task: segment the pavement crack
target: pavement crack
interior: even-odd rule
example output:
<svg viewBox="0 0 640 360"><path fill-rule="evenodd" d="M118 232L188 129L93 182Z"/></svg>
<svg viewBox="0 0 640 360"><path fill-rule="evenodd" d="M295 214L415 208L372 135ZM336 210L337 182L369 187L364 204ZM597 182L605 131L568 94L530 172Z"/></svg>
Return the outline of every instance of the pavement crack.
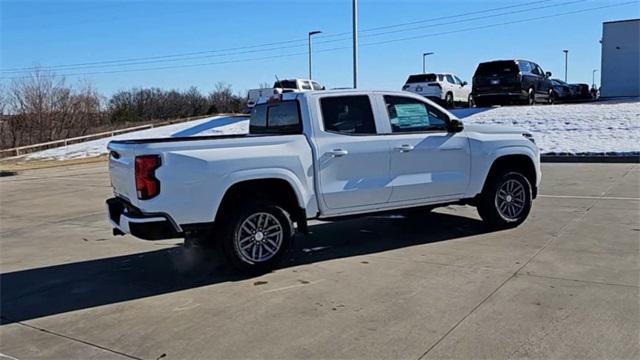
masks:
<svg viewBox="0 0 640 360"><path fill-rule="evenodd" d="M543 251L562 235L571 224L577 221L580 221L599 200L596 199L583 213L575 217L568 222L554 234L552 234L549 240L540 248L525 262L515 271L484 298L464 316L457 322L443 335L422 354L418 359L419 360L423 359L439 344L463 322L504 286L509 281L519 275L520 271L528 265L532 261ZM612 184L609 189L614 185Z"/></svg>
<svg viewBox="0 0 640 360"><path fill-rule="evenodd" d="M1 316L2 319L7 320L13 323L54 336L60 337L68 340L76 342L93 347L115 354L123 356L131 359L142 360L144 359L138 357L103 346L73 337L35 326L22 322L12 320L3 316Z"/></svg>
<svg viewBox="0 0 640 360"><path fill-rule="evenodd" d="M595 281L584 280L568 278L549 276L532 274L526 273L528 274L521 273L517 276L528 277L533 277L550 279L557 280L570 281L583 283L590 284L613 286L633 288L639 289L640 287L636 285L622 284L605 282Z"/></svg>

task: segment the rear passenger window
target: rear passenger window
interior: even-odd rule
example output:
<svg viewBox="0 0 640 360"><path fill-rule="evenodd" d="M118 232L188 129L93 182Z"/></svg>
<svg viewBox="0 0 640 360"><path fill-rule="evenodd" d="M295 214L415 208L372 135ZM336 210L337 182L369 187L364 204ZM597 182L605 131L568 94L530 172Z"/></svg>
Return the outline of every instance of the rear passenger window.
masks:
<svg viewBox="0 0 640 360"><path fill-rule="evenodd" d="M302 128L297 101L286 101L274 103L261 104L254 107L250 120L250 134L298 134L302 132Z"/></svg>
<svg viewBox="0 0 640 360"><path fill-rule="evenodd" d="M521 72L531 72L532 70L531 65L529 62L523 61L518 63L519 67L519 68Z"/></svg>
<svg viewBox="0 0 640 360"><path fill-rule="evenodd" d="M301 88L305 90L310 90L312 89L311 86L308 81L301 81Z"/></svg>
<svg viewBox="0 0 640 360"><path fill-rule="evenodd" d="M324 127L325 131L333 132L348 135L357 135L376 134L375 122L369 97L365 95L351 96L327 97L320 99Z"/></svg>
<svg viewBox="0 0 640 360"><path fill-rule="evenodd" d="M435 108L427 104L416 99L398 96L384 96L385 101L393 133L412 132L418 132L438 130L446 130L447 126L448 116Z"/></svg>
<svg viewBox="0 0 640 360"><path fill-rule="evenodd" d="M446 75L446 78L449 83L454 84L455 82L452 76L450 75Z"/></svg>

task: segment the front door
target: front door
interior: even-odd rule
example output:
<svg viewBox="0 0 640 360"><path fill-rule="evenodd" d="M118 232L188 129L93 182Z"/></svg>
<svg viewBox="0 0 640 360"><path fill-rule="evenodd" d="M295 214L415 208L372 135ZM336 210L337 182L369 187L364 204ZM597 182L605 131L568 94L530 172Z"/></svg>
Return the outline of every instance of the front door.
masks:
<svg viewBox="0 0 640 360"><path fill-rule="evenodd" d="M462 134L448 132L448 115L433 106L413 98L398 96L384 96L391 125L390 145L391 149L391 161L390 172L392 188L390 203L425 199L439 199L454 198L465 192L469 181L470 167L470 152L468 139Z"/></svg>
<svg viewBox="0 0 640 360"><path fill-rule="evenodd" d="M389 172L390 155L388 138L378 135L371 99L368 95L350 95L348 96L328 96L319 98L321 113L321 129L315 136L315 143L318 160L319 188L324 203L328 209L327 213L343 212L349 208L359 208L384 204L388 201L391 191ZM342 209L339 211L331 211L331 209Z"/></svg>

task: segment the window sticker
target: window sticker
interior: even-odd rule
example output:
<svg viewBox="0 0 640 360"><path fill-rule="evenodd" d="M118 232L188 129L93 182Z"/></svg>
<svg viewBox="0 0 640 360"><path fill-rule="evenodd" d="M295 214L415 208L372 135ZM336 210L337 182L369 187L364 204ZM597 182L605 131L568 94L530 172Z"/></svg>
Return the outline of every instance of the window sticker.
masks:
<svg viewBox="0 0 640 360"><path fill-rule="evenodd" d="M394 105L396 116L391 119L391 124L401 128L414 127L419 127L424 126L429 124L429 116L426 109L424 105L417 103L411 104L398 104Z"/></svg>

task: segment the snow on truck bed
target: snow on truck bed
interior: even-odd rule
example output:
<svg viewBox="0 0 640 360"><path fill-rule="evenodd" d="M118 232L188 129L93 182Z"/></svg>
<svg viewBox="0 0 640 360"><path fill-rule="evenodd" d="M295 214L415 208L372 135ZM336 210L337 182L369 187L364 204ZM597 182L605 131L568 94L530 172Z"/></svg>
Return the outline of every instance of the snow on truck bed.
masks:
<svg viewBox="0 0 640 360"><path fill-rule="evenodd" d="M217 135L236 134L248 133L248 118L243 116L217 116L187 122L163 126L114 136L41 151L32 153L25 156L26 160L45 159L51 159L64 160L85 158L99 156L107 153L107 144L113 140L176 137Z"/></svg>
<svg viewBox="0 0 640 360"><path fill-rule="evenodd" d="M538 145L544 154L555 154L564 153L581 155L611 153L640 155L640 101L628 101L626 102L600 102L577 104L496 107L490 108L459 109L451 111L467 123L488 124L498 124L521 127L533 133ZM242 117L218 116L119 135L111 137L46 150L26 155L24 159L56 159L61 160L99 156L107 153L106 145L110 140L235 134L242 134L248 132L248 118Z"/></svg>

